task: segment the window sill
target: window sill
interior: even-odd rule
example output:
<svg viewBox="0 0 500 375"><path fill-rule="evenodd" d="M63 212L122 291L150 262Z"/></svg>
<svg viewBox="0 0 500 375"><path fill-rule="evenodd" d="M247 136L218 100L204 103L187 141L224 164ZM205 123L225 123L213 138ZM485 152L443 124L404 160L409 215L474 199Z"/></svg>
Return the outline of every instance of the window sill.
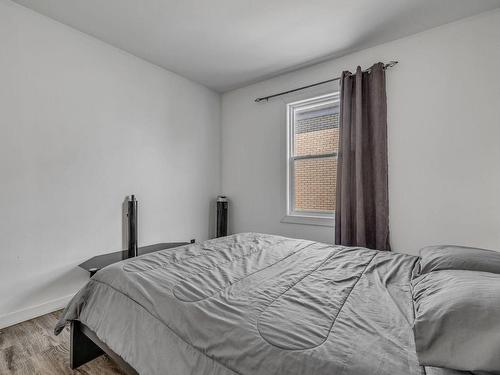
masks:
<svg viewBox="0 0 500 375"><path fill-rule="evenodd" d="M286 215L282 218L281 223L299 224L306 225L311 225L329 227L335 227L335 219L332 217L310 216L304 215Z"/></svg>

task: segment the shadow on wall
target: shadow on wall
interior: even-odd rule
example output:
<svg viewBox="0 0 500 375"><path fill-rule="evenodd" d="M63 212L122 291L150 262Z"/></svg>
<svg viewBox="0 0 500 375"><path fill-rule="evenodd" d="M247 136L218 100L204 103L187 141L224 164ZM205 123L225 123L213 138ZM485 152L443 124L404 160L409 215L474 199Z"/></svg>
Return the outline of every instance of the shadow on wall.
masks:
<svg viewBox="0 0 500 375"><path fill-rule="evenodd" d="M16 297L9 301L9 305L16 306L28 306L28 309L37 307L52 302L49 296L54 295L54 291L58 291L56 295L62 295L62 300L70 297L75 294L75 290L80 289L89 279L88 273L82 269L78 268L76 264L69 264L44 274L44 273L33 274L25 278L19 286L17 290L30 290L25 293L16 294ZM63 285L64 291L60 290ZM67 301L63 301L65 304Z"/></svg>
<svg viewBox="0 0 500 375"><path fill-rule="evenodd" d="M122 250L124 250L128 249L128 206L129 196L126 196L122 204Z"/></svg>
<svg viewBox="0 0 500 375"><path fill-rule="evenodd" d="M216 232L216 211L217 213L216 206L216 198L214 198L210 200L209 205L209 209L208 228L209 238L215 238Z"/></svg>

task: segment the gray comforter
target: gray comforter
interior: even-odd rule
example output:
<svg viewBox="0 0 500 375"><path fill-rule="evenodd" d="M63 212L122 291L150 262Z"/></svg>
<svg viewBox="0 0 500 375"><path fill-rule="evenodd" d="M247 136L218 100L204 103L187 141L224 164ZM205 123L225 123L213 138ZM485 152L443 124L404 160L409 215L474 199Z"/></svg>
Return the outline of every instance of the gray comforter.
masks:
<svg viewBox="0 0 500 375"><path fill-rule="evenodd" d="M141 374L183 375L188 374L219 375L239 374L334 375L424 375L426 370L418 365L412 329L414 317L410 280L418 258L408 255L357 248L347 248L303 240L251 233L241 234L155 253L118 263L99 271L68 305L56 329L60 331L68 320L79 320L95 332L97 336ZM428 374L445 374L441 370L429 369Z"/></svg>

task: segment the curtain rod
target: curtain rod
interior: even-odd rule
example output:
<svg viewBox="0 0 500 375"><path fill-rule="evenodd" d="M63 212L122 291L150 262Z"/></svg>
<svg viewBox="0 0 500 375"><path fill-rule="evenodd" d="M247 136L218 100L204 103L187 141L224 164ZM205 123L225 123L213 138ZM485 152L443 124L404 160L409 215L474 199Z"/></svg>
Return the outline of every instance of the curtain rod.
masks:
<svg viewBox="0 0 500 375"><path fill-rule="evenodd" d="M341 79L341 77L337 77L335 78L334 78L319 82L305 86L290 90L278 93L263 97L257 98L255 100L257 103L265 100L267 102L269 99L287 94L313 87L327 83L337 81ZM394 66L399 63L397 62L399 61L391 61L384 65L384 69L386 69ZM369 72L370 70L371 69L367 69L362 72Z"/></svg>

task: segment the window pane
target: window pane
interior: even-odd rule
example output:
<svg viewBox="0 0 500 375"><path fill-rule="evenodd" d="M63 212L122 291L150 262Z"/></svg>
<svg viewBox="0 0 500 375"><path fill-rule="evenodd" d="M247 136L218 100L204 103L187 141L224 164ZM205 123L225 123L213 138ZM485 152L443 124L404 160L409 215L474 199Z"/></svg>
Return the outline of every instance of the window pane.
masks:
<svg viewBox="0 0 500 375"><path fill-rule="evenodd" d="M296 211L318 211L331 212L335 211L335 201L337 162L335 157L327 157L323 158L318 158L294 160L295 196L294 207Z"/></svg>
<svg viewBox="0 0 500 375"><path fill-rule="evenodd" d="M337 152L338 147L339 115L339 107L337 103L333 105L327 105L306 109L295 108L294 117L295 121L294 126L294 156L318 155Z"/></svg>

